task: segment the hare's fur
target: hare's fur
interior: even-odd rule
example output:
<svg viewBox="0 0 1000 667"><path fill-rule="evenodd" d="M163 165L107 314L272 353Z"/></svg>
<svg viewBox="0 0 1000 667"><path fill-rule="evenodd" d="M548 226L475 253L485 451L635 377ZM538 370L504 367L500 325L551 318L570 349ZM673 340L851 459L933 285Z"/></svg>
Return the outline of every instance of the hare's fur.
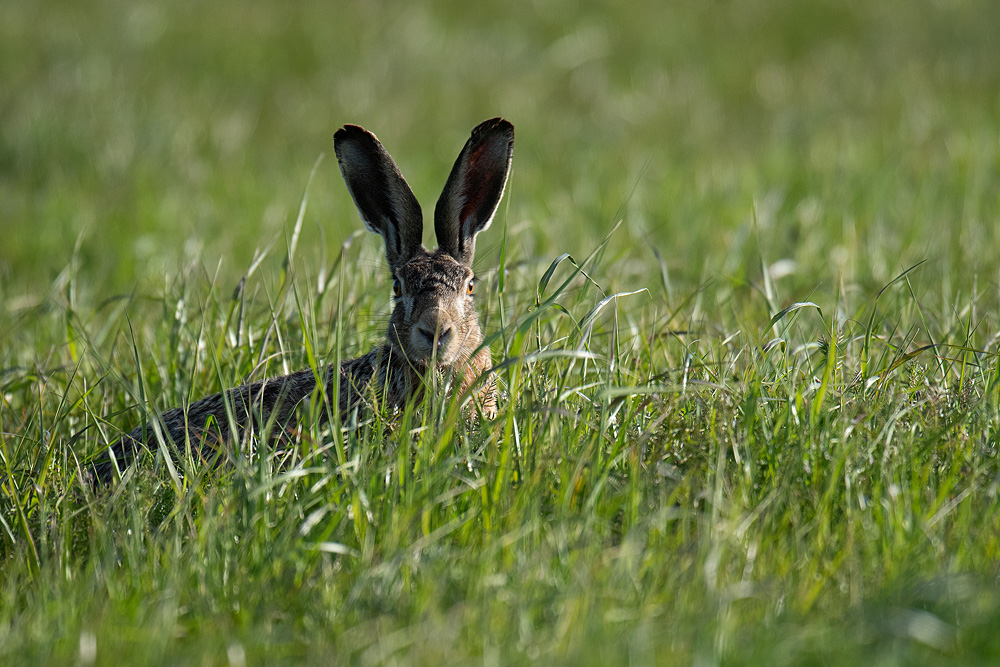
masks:
<svg viewBox="0 0 1000 667"><path fill-rule="evenodd" d="M321 368L318 373L310 369L249 383L165 412L152 423L142 424L111 445L92 470L97 481L106 482L133 459L138 449L164 441L183 447L188 440L193 450L204 455L219 451L218 445L244 438L248 431L283 437L297 406L313 397L319 381L325 388L321 419L335 406L345 423L357 413L385 407L396 409L418 394L431 367L454 378L455 390L463 394L492 367L490 351L484 346L474 302L472 265L476 235L488 227L502 196L511 164L514 126L499 117L477 125L457 160L435 209L435 232L440 246L432 252L421 246L423 224L420 206L395 164L374 135L357 126L347 125L335 134L335 147L341 171L366 227L382 236L393 281L394 306L384 342L361 357ZM495 382L490 373L474 394L482 414L491 419L496 415Z"/></svg>

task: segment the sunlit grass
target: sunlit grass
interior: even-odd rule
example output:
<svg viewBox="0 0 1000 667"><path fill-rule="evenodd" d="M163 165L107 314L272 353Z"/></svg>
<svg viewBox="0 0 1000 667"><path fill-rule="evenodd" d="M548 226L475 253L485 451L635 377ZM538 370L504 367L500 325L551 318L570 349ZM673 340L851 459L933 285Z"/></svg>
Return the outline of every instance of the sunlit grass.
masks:
<svg viewBox="0 0 1000 667"><path fill-rule="evenodd" d="M507 8L453 3L330 13L320 5L112 5L86 12L74 5L9 3L0 8L0 218L0 655L6 663L540 663L990 664L998 650L1000 323L998 78L992 3L842 4L772 3L644 5L629 13L556 4L513 17ZM146 416L237 384L361 354L381 338L389 312L389 287L378 239L363 231L330 154L332 132L345 121L363 124L383 139L428 212L470 127L500 113L517 126L514 172L495 224L478 243L479 309L500 379L500 414L493 423L468 424L448 397L435 394L397 419L342 432L306 411L297 440L281 451L240 445L219 468L150 453L109 489L94 491L80 475L104 447Z"/></svg>

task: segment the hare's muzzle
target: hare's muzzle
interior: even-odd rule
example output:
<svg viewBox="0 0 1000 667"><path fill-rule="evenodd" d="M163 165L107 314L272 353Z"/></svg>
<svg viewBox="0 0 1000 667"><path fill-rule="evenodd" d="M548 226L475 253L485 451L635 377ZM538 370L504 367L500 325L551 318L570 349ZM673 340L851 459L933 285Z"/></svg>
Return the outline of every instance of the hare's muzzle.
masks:
<svg viewBox="0 0 1000 667"><path fill-rule="evenodd" d="M414 326L412 330L410 343L413 351L424 360L435 357L438 364L447 364L453 361L456 338L455 334L456 328L449 317L442 310L434 309L426 313Z"/></svg>
<svg viewBox="0 0 1000 667"><path fill-rule="evenodd" d="M452 334L453 327L449 327L438 332L418 325L417 332L421 339L421 345L425 345L429 349L433 349L436 345L438 349L446 346Z"/></svg>

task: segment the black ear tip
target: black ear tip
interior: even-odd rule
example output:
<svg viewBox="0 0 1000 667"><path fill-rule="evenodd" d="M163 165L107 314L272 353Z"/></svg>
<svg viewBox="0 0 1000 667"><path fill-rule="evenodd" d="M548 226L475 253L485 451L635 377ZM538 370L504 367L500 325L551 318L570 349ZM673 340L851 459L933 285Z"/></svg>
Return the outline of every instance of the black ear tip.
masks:
<svg viewBox="0 0 1000 667"><path fill-rule="evenodd" d="M363 128L356 125L347 124L335 132L334 137L335 142L339 142L369 136L371 134Z"/></svg>
<svg viewBox="0 0 1000 667"><path fill-rule="evenodd" d="M495 133L506 134L512 139L514 132L514 127L510 122L500 117L496 117L485 121L476 126L473 130L472 135L476 136L483 133L497 134Z"/></svg>

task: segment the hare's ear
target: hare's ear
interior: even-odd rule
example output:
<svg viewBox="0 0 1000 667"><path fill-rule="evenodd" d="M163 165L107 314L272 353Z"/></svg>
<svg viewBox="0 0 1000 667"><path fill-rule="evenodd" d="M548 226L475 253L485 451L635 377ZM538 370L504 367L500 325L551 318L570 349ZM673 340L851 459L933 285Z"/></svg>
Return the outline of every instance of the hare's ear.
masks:
<svg viewBox="0 0 1000 667"><path fill-rule="evenodd" d="M504 191L512 160L514 133L512 124L500 118L495 118L482 123L475 128L456 161L435 210L435 231L440 248L464 265L471 266L474 256L476 235L489 227Z"/></svg>
<svg viewBox="0 0 1000 667"><path fill-rule="evenodd" d="M390 269L395 271L412 257L421 246L423 220L419 204L392 158L373 134L358 126L346 125L334 134L335 150L342 174L366 228L382 236Z"/></svg>

